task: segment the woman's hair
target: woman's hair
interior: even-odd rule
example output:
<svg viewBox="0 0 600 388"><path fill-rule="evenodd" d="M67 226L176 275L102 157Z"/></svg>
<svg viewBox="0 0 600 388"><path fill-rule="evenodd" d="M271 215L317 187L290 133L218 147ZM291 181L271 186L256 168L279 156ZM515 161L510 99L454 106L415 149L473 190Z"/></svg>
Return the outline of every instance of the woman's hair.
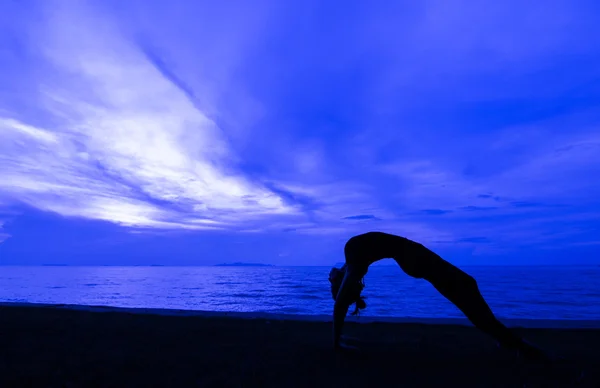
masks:
<svg viewBox="0 0 600 388"><path fill-rule="evenodd" d="M345 275L346 269L341 269L334 267L330 270L329 279L331 286L331 290L333 299L336 300L336 298L342 283ZM356 295L353 299L352 303L355 304L355 308L351 315L358 315L360 311L366 308L366 303L364 299L361 295L361 293L365 286L363 277L359 282L357 290Z"/></svg>

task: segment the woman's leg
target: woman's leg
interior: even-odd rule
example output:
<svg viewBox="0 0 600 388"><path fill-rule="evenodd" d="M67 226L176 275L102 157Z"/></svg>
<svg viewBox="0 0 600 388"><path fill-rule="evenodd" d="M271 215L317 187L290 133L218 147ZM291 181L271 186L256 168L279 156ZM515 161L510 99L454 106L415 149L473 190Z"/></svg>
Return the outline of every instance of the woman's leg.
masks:
<svg viewBox="0 0 600 388"><path fill-rule="evenodd" d="M430 271L431 277L426 277L438 291L459 308L476 327L496 340L500 346L517 352L517 355L533 361L541 362L549 366L558 379L568 381L572 383L579 381L583 378L584 372L575 365L570 363L563 358L547 354L540 349L524 340L511 331L498 320L483 297L474 278L456 267L447 265L436 267L440 271Z"/></svg>
<svg viewBox="0 0 600 388"><path fill-rule="evenodd" d="M443 295L461 310L472 323L476 327L496 340L500 346L510 349L517 350L527 358L544 359L545 355L540 350L529 344L515 334L497 319L482 295L474 278L464 272L458 276L453 276L451 281L447 282L432 282L433 286Z"/></svg>

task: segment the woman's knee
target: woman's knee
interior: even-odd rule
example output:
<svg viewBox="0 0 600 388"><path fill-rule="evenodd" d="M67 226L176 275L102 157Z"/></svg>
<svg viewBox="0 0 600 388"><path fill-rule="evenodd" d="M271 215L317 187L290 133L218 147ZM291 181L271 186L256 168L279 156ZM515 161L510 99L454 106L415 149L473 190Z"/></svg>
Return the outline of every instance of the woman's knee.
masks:
<svg viewBox="0 0 600 388"><path fill-rule="evenodd" d="M461 280L461 281L465 287L466 286L470 288L478 289L478 284L475 278L472 276L468 274L464 273Z"/></svg>

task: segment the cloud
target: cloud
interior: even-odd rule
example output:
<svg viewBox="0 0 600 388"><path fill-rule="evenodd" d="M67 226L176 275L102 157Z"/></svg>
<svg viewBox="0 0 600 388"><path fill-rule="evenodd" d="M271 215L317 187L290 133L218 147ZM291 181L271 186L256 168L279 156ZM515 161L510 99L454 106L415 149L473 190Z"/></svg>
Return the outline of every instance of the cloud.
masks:
<svg viewBox="0 0 600 388"><path fill-rule="evenodd" d="M564 147L542 150L525 162L496 176L494 184L498 187L504 186L510 189L510 196L525 199L534 198L549 201L559 201L563 200L574 201L588 201L596 198L596 194L600 194L600 183L588 177L600 176L600 136L593 134L585 134L581 135L575 135L570 139L563 140Z"/></svg>
<svg viewBox="0 0 600 388"><path fill-rule="evenodd" d="M6 221L4 221L0 219L0 243L4 242L6 240L11 236L3 231L3 226L5 222Z"/></svg>
<svg viewBox="0 0 600 388"><path fill-rule="evenodd" d="M52 118L44 125L35 125L6 114L0 118L0 162L2 166L1 194L32 206L64 215L106 220L129 226L207 228L230 225L265 216L286 216L296 214L296 209L285 204L280 197L261 185L247 179L236 167L236 158L228 146L226 137L218 126L193 105L188 94L163 74L132 44L120 38L117 32L84 12L76 13L62 9L60 13L52 13L37 33L39 47L54 70L48 70L45 84L39 95ZM67 74L73 79L67 83Z"/></svg>
<svg viewBox="0 0 600 388"><path fill-rule="evenodd" d="M380 165L379 171L385 175L394 177L400 182L399 189L394 195L405 208L457 208L469 206L477 206L472 203L477 202L477 193L482 192L477 182L471 182L460 174L437 165L434 160L413 160L388 163Z"/></svg>
<svg viewBox="0 0 600 388"><path fill-rule="evenodd" d="M498 208L499 207L483 206L465 206L458 209L471 212L476 211L484 211L497 210Z"/></svg>
<svg viewBox="0 0 600 388"><path fill-rule="evenodd" d="M480 237L467 237L456 240L457 243L461 243L465 242L470 243L489 243L490 241L490 239L486 237L484 237L478 236Z"/></svg>
<svg viewBox="0 0 600 388"><path fill-rule="evenodd" d="M221 47L205 37L206 50L197 57L203 64L200 79L185 49L197 50L188 40L178 40L174 50L168 51L166 36L175 37L178 33L170 27L140 30L130 26L136 23L149 28L146 10L127 9L114 14L133 22L125 27L98 5L93 8L70 2L68 6L46 7L37 12L42 23L31 27L30 48L39 52L37 67L44 69L34 96L43 113L43 117L24 116L20 110L4 110L0 116L0 159L5 179L0 182L0 196L44 210L67 216L104 220L131 227L252 230L267 231L282 227L324 232L344 229L339 217L350 212L369 211L379 206L366 189L345 179L336 179L327 168L329 156L320 140L293 136L277 138L274 133L263 135L271 137L270 146L279 140L286 141L264 152L256 148L251 156L242 153L256 143L257 136L249 135L230 125L226 132L214 120L231 124L231 106L219 104L224 89L237 87L224 69L234 70L240 54ZM254 21L243 16L245 27L229 35L227 43L243 49L251 30L258 31L262 16L258 13ZM263 173L252 172L247 165L248 158L261 162L261 153L275 159ZM245 95L242 84L230 95ZM232 31L211 24L217 33ZM226 10L206 9L209 14ZM191 29L198 21L188 20ZM179 15L178 23L188 23ZM167 7L165 17L172 11Z"/></svg>
<svg viewBox="0 0 600 388"><path fill-rule="evenodd" d="M422 209L424 210L420 210L421 215L422 214L431 215L442 215L447 214L452 212L451 210L435 209Z"/></svg>
<svg viewBox="0 0 600 388"><path fill-rule="evenodd" d="M429 158L407 159L379 164L379 171L392 180L396 189L390 196L405 209L408 218L418 219L418 215L410 213L411 208L431 209L420 214L445 214L444 217L430 218L430 224L440 230L452 230L454 238L435 240L440 242L451 241L456 244L471 243L471 234L474 229L487 238L487 248L478 249L479 253L501 252L509 246L516 250L520 246L563 246L578 241L589 241L588 233L595 227L588 222L600 215L597 198L600 198L600 184L589 177L600 176L600 143L596 132L587 125L581 125L581 115L577 114L568 117L559 117L552 121L545 121L543 127L536 125L535 131L542 131L536 142L529 142L526 131L521 139L508 142L505 131L462 138L462 145L485 150L489 156L478 163L489 168L474 173L465 168L474 157L470 153L454 154L451 162L436 153L437 148L431 148ZM504 157L523 145L528 143L528 151L520 152L520 158ZM559 129L569 128L568 134L557 134ZM494 160L502 161L498 167L494 168ZM435 209L455 209L452 213Z"/></svg>
<svg viewBox="0 0 600 388"><path fill-rule="evenodd" d="M498 196L496 196L488 194L481 194L476 197L484 199L490 199L496 201L503 201L501 200L503 199Z"/></svg>
<svg viewBox="0 0 600 388"><path fill-rule="evenodd" d="M343 219L350 220L378 220L380 219L373 215L353 215L355 216L351 216L343 217Z"/></svg>
<svg viewBox="0 0 600 388"><path fill-rule="evenodd" d="M531 208L543 206L546 206L542 203L527 201L513 201L509 203L514 207L525 208Z"/></svg>

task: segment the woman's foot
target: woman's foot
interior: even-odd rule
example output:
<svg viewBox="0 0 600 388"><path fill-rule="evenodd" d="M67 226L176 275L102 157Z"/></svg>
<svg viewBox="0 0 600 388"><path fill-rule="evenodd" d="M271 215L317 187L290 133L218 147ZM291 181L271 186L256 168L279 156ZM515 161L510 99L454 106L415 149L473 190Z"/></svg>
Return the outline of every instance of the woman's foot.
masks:
<svg viewBox="0 0 600 388"><path fill-rule="evenodd" d="M517 356L526 360L539 362L548 363L559 360L561 358L550 354L546 352L534 345L526 341L523 341L517 349Z"/></svg>
<svg viewBox="0 0 600 388"><path fill-rule="evenodd" d="M518 357L534 363L541 363L546 371L551 375L552 375L554 380L562 382L566 384L575 384L581 382L584 377L584 371L573 362L565 358L552 353L546 352L532 344L524 341L517 351Z"/></svg>
<svg viewBox="0 0 600 388"><path fill-rule="evenodd" d="M497 345L499 348L503 348L507 350L515 353L518 359L523 359L529 361L535 361L548 362L552 360L551 356L536 346L524 340L520 340L517 342L504 343L498 342Z"/></svg>

